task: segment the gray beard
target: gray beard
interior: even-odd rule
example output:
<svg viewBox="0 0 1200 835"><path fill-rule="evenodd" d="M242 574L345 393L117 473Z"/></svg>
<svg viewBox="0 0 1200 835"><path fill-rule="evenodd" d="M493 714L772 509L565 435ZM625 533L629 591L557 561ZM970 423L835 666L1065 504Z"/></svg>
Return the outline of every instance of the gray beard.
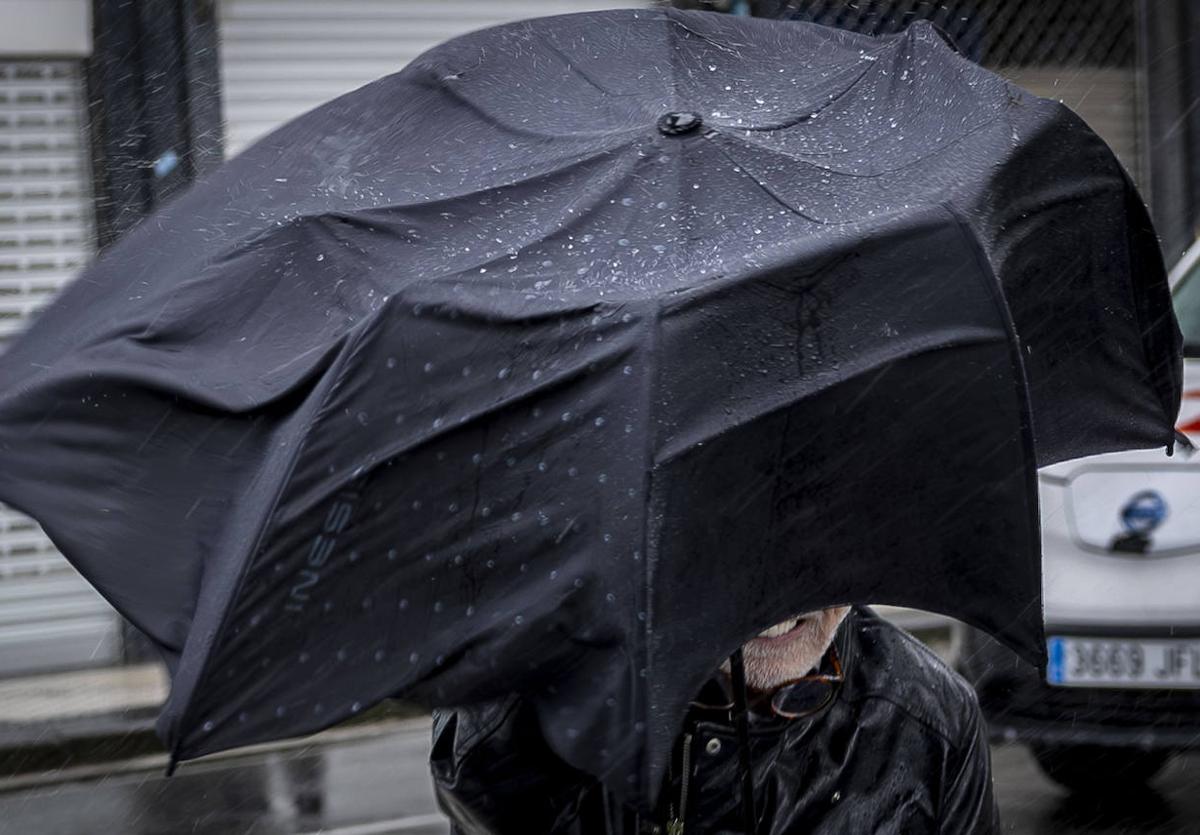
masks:
<svg viewBox="0 0 1200 835"><path fill-rule="evenodd" d="M788 634L786 649L770 644L763 646L750 641L743 648L746 684L749 689L759 692L771 692L786 683L807 675L817 667L831 644L839 626L849 612L849 607L836 607L801 616L806 620ZM725 673L730 672L727 660L721 668Z"/></svg>

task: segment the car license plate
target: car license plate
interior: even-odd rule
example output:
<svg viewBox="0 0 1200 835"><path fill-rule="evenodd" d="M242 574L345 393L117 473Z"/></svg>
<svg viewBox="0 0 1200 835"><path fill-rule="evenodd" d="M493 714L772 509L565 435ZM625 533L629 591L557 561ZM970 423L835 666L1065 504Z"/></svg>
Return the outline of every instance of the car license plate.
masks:
<svg viewBox="0 0 1200 835"><path fill-rule="evenodd" d="M1200 688L1200 639L1118 639L1052 636L1048 640L1049 660L1046 679L1052 685L1073 687L1152 688Z"/></svg>

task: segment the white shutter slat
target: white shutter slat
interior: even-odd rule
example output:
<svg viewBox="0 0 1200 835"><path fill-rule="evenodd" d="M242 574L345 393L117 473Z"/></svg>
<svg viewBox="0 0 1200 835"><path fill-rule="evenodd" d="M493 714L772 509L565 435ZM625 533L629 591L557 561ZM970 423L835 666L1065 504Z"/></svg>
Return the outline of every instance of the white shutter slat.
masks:
<svg viewBox="0 0 1200 835"><path fill-rule="evenodd" d="M647 5L637 0L519 0L502 3L491 0L440 0L435 4L420 0L268 0L221 0L219 7L222 85L227 154L232 156L279 125L335 97L399 70L413 58L442 41L480 28L531 17Z"/></svg>
<svg viewBox="0 0 1200 835"><path fill-rule="evenodd" d="M20 332L70 282L92 254L92 237L87 185L89 174L84 133L82 82L77 61L28 60L0 62L0 353L8 339ZM112 663L120 652L120 625L114 611L59 554L35 521L0 504L0 675L61 667Z"/></svg>
<svg viewBox="0 0 1200 835"><path fill-rule="evenodd" d="M87 162L83 131L82 83L78 61L0 61L0 206L0 279L4 293L0 300L5 335L19 329L20 320L13 322L14 311L23 317L46 303L47 289L63 287L90 255L92 236L86 199Z"/></svg>

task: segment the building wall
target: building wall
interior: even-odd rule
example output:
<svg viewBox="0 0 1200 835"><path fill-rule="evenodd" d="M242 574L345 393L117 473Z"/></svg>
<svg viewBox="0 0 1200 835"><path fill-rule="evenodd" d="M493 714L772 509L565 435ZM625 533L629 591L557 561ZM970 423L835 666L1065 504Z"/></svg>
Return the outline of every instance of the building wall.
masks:
<svg viewBox="0 0 1200 835"><path fill-rule="evenodd" d="M0 0L0 171L0 351L76 274L93 255L91 172L85 101L84 66L92 48L90 6L86 0ZM115 613L58 552L34 520L0 504L0 676L47 669L113 663L120 653L120 622Z"/></svg>
<svg viewBox="0 0 1200 835"><path fill-rule="evenodd" d="M220 0L219 15L221 76L227 154L235 154L274 127L326 101L401 68L420 53L444 40L476 29L531 17L647 5L635 0L358 0Z"/></svg>

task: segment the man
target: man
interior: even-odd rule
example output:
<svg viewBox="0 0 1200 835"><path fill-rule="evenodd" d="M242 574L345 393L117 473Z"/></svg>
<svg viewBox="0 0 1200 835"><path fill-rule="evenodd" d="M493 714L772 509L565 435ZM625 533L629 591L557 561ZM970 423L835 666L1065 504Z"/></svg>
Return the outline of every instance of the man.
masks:
<svg viewBox="0 0 1200 835"><path fill-rule="evenodd" d="M985 728L972 689L919 642L866 609L841 607L803 615L772 627L743 646L745 678L750 695L750 754L757 818L755 835L970 833L980 835L999 832ZM452 821L455 835L691 835L744 832L738 742L727 663L707 682L691 706L655 815L641 816L620 806L595 780L558 761L537 730L536 721L518 697L480 707L436 714L431 765L440 805Z"/></svg>

